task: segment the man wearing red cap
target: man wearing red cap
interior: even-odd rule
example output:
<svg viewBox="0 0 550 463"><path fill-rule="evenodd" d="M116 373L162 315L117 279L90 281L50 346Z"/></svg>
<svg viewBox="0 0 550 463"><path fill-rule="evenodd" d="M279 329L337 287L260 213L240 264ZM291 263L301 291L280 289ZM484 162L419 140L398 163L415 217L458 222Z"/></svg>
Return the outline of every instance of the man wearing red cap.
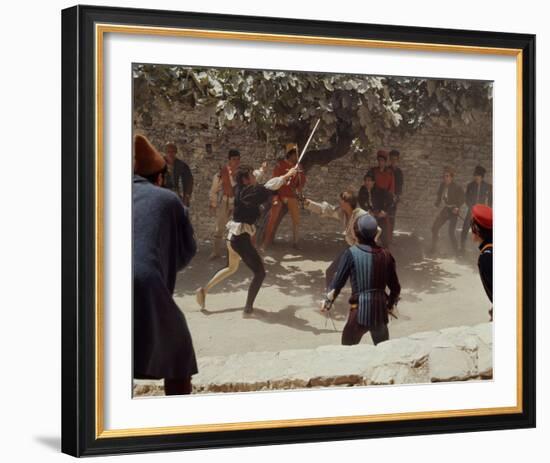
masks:
<svg viewBox="0 0 550 463"><path fill-rule="evenodd" d="M492 208L482 204L477 204L472 207L472 220L471 227L473 240L479 244L480 254L478 258L478 266L481 280L486 293L492 304L493 256L493 219ZM491 321L493 318L493 310L492 306L489 312Z"/></svg>
<svg viewBox="0 0 550 463"><path fill-rule="evenodd" d="M306 178L303 172L299 172L288 180L287 184L281 187L273 198L264 240L263 245L264 248L270 245L273 241L277 227L278 227L283 209L283 205L287 207L291 217L293 234L293 246L297 248L298 236L298 230L300 219L300 207L298 197L301 193L306 181ZM288 143L285 147L285 158L280 160L277 164L273 172L273 178L283 176L289 172L292 168L296 167L298 159L298 147L296 143Z"/></svg>
<svg viewBox="0 0 550 463"><path fill-rule="evenodd" d="M196 253L196 245L187 210L177 194L163 187L167 168L165 160L144 136L137 135L134 141L133 215L133 374L135 379L164 379L165 395L189 394L191 390L191 376L198 371L191 335L184 315L173 299L177 273L187 265Z"/></svg>

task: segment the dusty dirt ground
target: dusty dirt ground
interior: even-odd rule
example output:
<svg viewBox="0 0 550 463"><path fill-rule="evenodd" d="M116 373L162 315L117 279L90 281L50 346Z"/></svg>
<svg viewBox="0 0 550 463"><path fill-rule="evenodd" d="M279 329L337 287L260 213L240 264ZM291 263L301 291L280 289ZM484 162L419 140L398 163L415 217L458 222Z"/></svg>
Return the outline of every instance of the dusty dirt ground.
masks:
<svg viewBox="0 0 550 463"><path fill-rule="evenodd" d="M274 351L305 348L339 344L348 311L349 284L341 293L331 312L336 331L331 321L319 311L319 305L324 296L324 271L337 253L344 249L343 240L333 234L328 236L311 234L302 238L299 250L292 249L283 236L264 255L267 276L256 300L254 316L244 319L242 313L251 274L250 270L242 263L237 273L214 288L207 296L205 311L201 311L195 299L195 290L206 283L215 272L225 264L225 259L209 261L210 245L203 245L189 267L179 274L174 297L185 314L192 334L197 357L225 355L255 351ZM401 300L398 305L399 319L390 322L390 338L404 337L413 333L463 325L472 325L488 321L489 304L478 275L476 263L478 253L472 242L467 256L457 259L448 257L427 258L423 256L422 243L413 237L403 234L396 237L391 248L397 262L397 271L402 287ZM371 343L370 335L366 334L361 342Z"/></svg>

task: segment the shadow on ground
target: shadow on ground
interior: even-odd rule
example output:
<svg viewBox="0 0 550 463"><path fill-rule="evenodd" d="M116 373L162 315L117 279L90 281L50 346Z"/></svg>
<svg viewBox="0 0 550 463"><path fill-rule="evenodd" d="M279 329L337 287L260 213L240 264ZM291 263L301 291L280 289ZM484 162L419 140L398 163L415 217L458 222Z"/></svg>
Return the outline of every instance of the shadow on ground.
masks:
<svg viewBox="0 0 550 463"><path fill-rule="evenodd" d="M264 286L274 286L284 294L292 296L300 296L306 294L315 294L315 298L321 298L325 285L324 269L330 264L337 254L345 249L343 240L337 239L333 236L328 240L316 235L311 235L302 241L299 249L294 249L285 242L277 241L262 255L266 271ZM193 295L198 287L204 286L215 273L227 264L227 257L209 260L210 246L204 245L199 251L191 263L184 271L179 273L174 294L178 297ZM225 293L248 289L252 273L242 261L237 272L211 290L210 294Z"/></svg>
<svg viewBox="0 0 550 463"><path fill-rule="evenodd" d="M277 242L263 255L266 271L266 277L263 288L272 287L284 295L302 298L305 295L310 297L309 309L313 306L317 306L324 296L325 282L324 270L329 266L333 259L345 249L344 241L338 236L325 237L321 234L311 234L303 238L299 249L294 249L284 240ZM437 294L449 292L454 290L453 280L460 275L445 269L445 259L424 257L423 243L413 235L403 234L396 236L390 249L396 260L398 274L402 288L402 301L416 302L421 299L420 294ZM175 293L176 297L193 296L197 288L204 285L226 262L225 258L212 261L208 259L210 247L205 244L193 260L190 266L178 275ZM256 308L255 319L266 323L284 325L294 329L318 334L333 331L330 320L325 330L313 326L296 314L304 306L291 304L278 311L269 311ZM250 282L251 272L242 262L237 272L211 290L210 294L221 294L247 290ZM341 323L337 327L341 329L347 317L348 309L347 300L349 289L339 297L331 312L333 320ZM241 307L216 310L206 310L201 313L210 316L241 311ZM471 266L474 272L477 257L471 252L456 263ZM324 317L320 314L319 327L325 323Z"/></svg>
<svg viewBox="0 0 550 463"><path fill-rule="evenodd" d="M255 308L253 313L246 318L257 320L269 324L275 324L285 326L297 330L311 333L316 335L335 332L331 325L321 329L310 324L309 321L297 316L297 312L303 308L294 305L290 305L280 310L272 311L265 310L261 308ZM202 310L201 313L207 316L214 316L226 313L241 312L243 311L242 307L237 307L228 309L212 310Z"/></svg>
<svg viewBox="0 0 550 463"><path fill-rule="evenodd" d="M59 452L60 452L61 448L61 438L58 436L34 436L34 440L42 445L52 451Z"/></svg>

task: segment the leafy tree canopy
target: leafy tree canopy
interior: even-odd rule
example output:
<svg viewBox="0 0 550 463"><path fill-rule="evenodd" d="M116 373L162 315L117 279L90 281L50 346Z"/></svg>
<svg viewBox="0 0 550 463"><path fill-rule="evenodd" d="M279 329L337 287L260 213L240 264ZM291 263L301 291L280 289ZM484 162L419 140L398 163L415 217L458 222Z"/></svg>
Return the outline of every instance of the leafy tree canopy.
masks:
<svg viewBox="0 0 550 463"><path fill-rule="evenodd" d="M451 124L453 120L461 120L466 124L475 123L491 111L492 87L490 82L476 81L313 73L289 71L262 71L242 69L205 68L159 65L135 65L133 74L135 110L145 125L152 124L152 116L159 103L173 104L177 102L198 110L212 108L217 116L219 128L237 121L253 124L262 140L275 140L279 142L296 140L302 147L317 119L321 119L315 140L304 159L306 169L314 164L326 164L351 152L361 152L379 145L387 131L412 132L428 122Z"/></svg>

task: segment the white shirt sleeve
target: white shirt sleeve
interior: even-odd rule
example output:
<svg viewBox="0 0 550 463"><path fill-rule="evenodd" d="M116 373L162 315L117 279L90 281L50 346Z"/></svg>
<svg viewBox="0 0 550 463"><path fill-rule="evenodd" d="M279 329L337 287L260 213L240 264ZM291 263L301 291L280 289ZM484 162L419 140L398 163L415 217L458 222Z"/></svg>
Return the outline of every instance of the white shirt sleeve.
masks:
<svg viewBox="0 0 550 463"><path fill-rule="evenodd" d="M285 183L287 179L282 176L278 177L275 177L267 181L264 185L264 187L270 190L275 191L282 187Z"/></svg>
<svg viewBox="0 0 550 463"><path fill-rule="evenodd" d="M264 169L260 168L256 169L253 172L257 182L261 184L263 181L266 175L266 171Z"/></svg>
<svg viewBox="0 0 550 463"><path fill-rule="evenodd" d="M330 218L338 220L342 220L342 214L343 212L340 207L334 206L325 201L319 203L310 200L306 202L305 208L310 211L323 217Z"/></svg>

